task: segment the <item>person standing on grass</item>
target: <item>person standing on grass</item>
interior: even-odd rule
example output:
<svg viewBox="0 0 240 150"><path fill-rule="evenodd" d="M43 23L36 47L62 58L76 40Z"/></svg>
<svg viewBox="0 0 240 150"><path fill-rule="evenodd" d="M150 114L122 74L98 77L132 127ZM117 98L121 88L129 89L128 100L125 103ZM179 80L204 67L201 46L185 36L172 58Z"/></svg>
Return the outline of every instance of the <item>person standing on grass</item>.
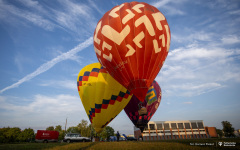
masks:
<svg viewBox="0 0 240 150"><path fill-rule="evenodd" d="M143 141L143 137L141 136L139 136L138 141Z"/></svg>
<svg viewBox="0 0 240 150"><path fill-rule="evenodd" d="M118 143L119 141L120 136L119 131L117 131L117 139Z"/></svg>

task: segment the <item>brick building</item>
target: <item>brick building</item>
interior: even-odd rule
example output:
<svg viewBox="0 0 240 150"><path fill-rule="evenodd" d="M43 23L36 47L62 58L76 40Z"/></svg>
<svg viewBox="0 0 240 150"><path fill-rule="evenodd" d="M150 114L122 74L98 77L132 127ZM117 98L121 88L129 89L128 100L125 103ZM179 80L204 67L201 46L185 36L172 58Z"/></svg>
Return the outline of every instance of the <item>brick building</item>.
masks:
<svg viewBox="0 0 240 150"><path fill-rule="evenodd" d="M216 131L216 128L214 127L205 127L205 129L207 133L210 137L218 137L218 135Z"/></svg>
<svg viewBox="0 0 240 150"><path fill-rule="evenodd" d="M147 126L144 130L142 134L144 140L158 140L177 139L184 139L209 138L208 133L207 133L202 120L187 120L185 121L150 121ZM138 128L134 127L134 134L135 138L137 138L141 135L141 131ZM211 128L211 132L213 132L212 130Z"/></svg>

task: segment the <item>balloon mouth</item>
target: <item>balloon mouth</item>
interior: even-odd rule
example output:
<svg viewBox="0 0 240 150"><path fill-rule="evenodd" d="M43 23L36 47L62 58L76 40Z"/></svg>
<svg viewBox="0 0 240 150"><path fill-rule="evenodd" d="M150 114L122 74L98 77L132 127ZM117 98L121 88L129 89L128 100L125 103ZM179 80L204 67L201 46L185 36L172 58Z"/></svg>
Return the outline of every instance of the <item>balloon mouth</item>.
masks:
<svg viewBox="0 0 240 150"><path fill-rule="evenodd" d="M137 88L132 90L131 92L142 102L144 102L146 95L148 91L148 90L147 86L146 88Z"/></svg>
<svg viewBox="0 0 240 150"><path fill-rule="evenodd" d="M147 123L145 124L137 124L136 127L140 129L140 130L142 134L144 130L147 125Z"/></svg>
<svg viewBox="0 0 240 150"><path fill-rule="evenodd" d="M134 94L139 100L143 102L144 101L148 91L148 89L152 83L153 82L149 82L151 81L147 79L137 79L139 80L135 80L131 81L127 88L130 92Z"/></svg>
<svg viewBox="0 0 240 150"><path fill-rule="evenodd" d="M96 133L98 134L102 132L103 128L95 128Z"/></svg>

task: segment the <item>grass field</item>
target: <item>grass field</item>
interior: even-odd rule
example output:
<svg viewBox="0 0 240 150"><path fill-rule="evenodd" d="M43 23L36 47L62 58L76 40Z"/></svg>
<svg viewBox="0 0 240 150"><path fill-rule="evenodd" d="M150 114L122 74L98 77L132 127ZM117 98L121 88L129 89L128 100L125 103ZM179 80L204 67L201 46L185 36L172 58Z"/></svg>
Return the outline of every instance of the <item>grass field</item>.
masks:
<svg viewBox="0 0 240 150"><path fill-rule="evenodd" d="M187 150L187 149L194 150L199 150L203 149L205 150L218 149L222 150L229 149L236 149L240 150L240 140L239 138L237 139L203 139L176 140L154 141L132 142L128 141L114 142L98 142L76 143L69 143L71 144L63 143L26 143L4 144L0 144L0 150L33 150L31 149L38 150L42 149L53 150L106 150L115 150L119 149L136 150L141 149L139 150L157 149L176 150L174 149ZM234 146L223 146L225 145L220 146L219 147L218 142L222 142L226 144L232 144L236 143L236 145Z"/></svg>

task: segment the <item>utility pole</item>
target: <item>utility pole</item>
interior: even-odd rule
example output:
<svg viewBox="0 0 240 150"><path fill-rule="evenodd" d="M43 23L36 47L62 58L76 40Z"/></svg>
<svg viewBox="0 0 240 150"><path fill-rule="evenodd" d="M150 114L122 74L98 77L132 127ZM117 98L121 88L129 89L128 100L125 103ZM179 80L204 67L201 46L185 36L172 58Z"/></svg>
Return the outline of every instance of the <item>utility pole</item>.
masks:
<svg viewBox="0 0 240 150"><path fill-rule="evenodd" d="M65 129L65 134L66 132L67 123L67 119L66 117Z"/></svg>

